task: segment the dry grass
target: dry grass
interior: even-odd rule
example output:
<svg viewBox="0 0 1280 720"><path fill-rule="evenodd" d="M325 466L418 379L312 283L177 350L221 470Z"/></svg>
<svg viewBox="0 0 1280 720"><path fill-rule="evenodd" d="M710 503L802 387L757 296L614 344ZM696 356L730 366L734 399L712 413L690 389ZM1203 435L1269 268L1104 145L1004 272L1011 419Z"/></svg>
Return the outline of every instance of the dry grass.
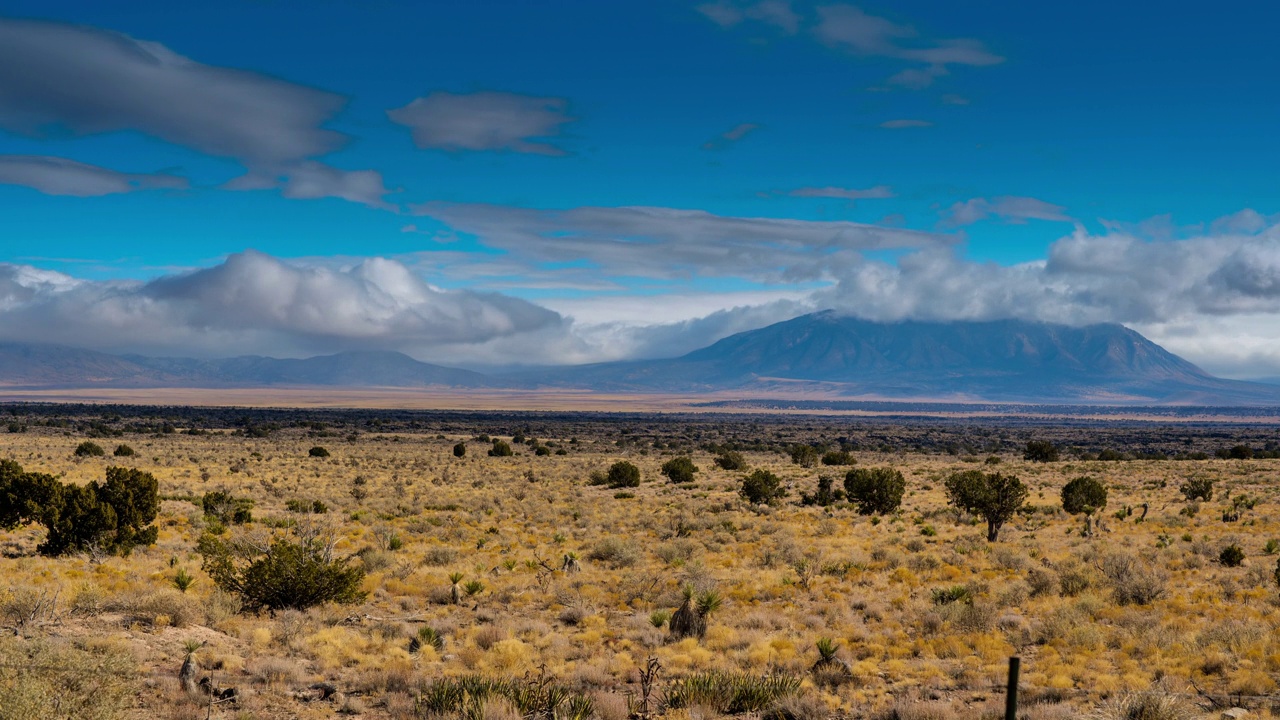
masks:
<svg viewBox="0 0 1280 720"><path fill-rule="evenodd" d="M691 454L701 470L692 486L674 487L658 471L673 452L619 442L618 426L600 423L575 437L538 437L568 454L537 456L525 445L511 458L487 458L475 435L498 430L457 422L448 430L345 439L286 429L269 438L184 434L130 436L135 458L74 459L71 450L84 437L44 428L24 434L0 434L0 456L78 483L99 477L110 461L147 469L161 480L160 541L126 558L36 557L37 529L0 535L11 556L0 558L0 613L22 636L0 641L0 657L50 652L78 673L95 643L110 643L127 701L101 717L194 717L200 708L146 681L174 677L189 639L205 643L196 656L218 683L252 692L239 709L256 717L327 717L341 710L372 718L411 717L429 678L547 676L595 699L596 717L619 720L627 715L626 691L639 698L639 673L651 655L662 665L655 699L670 680L708 673L802 677L801 692L776 708L779 717L816 718L831 714L926 719L990 717L1009 655L1022 656L1028 718L1123 717L1154 682L1170 691L1273 696L1280 676L1280 611L1267 541L1280 537L1280 460L1239 460L1028 463L1006 454L999 467L1029 483L1031 508L1006 525L999 543L987 544L982 524L946 506L941 480L951 470L981 467L953 456L856 452L860 467L890 465L907 476L902 512L881 519L842 507L747 507L736 493L743 473L719 470L710 451ZM206 524L192 498L217 488L254 501L254 523L228 533L259 533L300 516L288 502L322 500L339 535L337 552L361 556L368 599L365 605L248 616L202 572L193 545ZM1066 481L1087 473L1105 481L1112 494L1099 531L1084 537L1082 520L1060 511L1057 494ZM724 598L702 637L670 642L665 624L689 585ZM801 469L781 453L745 452L749 465L779 474L795 502L828 468ZM627 497L587 484L589 475L620 458L639 465L645 481ZM1219 490L1192 515L1176 487L1193 473L1215 478ZM836 680L813 676L818 638L832 638L847 669ZM1242 493L1261 500L1234 522L1222 521L1223 505ZM24 714L0 709L0 717L47 717L36 690L23 690ZM1225 567L1217 556L1231 542L1246 550L1243 567ZM408 649L423 626L436 629L444 644ZM452 603L450 573L477 588ZM184 594L172 582L181 567L197 579ZM17 690L13 677L0 674L0 705ZM515 709L495 700L484 716L513 717ZM319 682L338 689L337 699L317 700ZM31 610L40 594L57 597L53 608ZM1115 512L1148 504L1146 520ZM329 448L328 459L307 456L317 443ZM452 446L468 440L467 458L454 458ZM579 572L563 570L569 553L579 558ZM1267 717L1269 703L1254 702L1255 717ZM935 590L955 600L935 603Z"/></svg>

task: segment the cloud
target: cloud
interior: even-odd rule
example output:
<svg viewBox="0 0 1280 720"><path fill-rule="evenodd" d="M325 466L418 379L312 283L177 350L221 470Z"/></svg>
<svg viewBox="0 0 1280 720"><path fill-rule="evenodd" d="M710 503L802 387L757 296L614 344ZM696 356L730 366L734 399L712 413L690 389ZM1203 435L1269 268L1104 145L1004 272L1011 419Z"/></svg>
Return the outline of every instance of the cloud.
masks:
<svg viewBox="0 0 1280 720"><path fill-rule="evenodd" d="M286 187L294 173L315 173L316 159L343 147L349 137L324 127L347 103L343 96L255 73L199 63L156 43L97 28L52 22L0 18L0 128L31 137L52 138L135 131L212 156L234 159L247 168L252 178L231 187Z"/></svg>
<svg viewBox="0 0 1280 720"><path fill-rule="evenodd" d="M584 273L667 279L730 276L779 281L800 281L827 278L845 265L855 262L861 251L920 247L953 243L955 238L947 235L843 221L821 221L723 216L702 211L652 207L583 207L565 210L540 210L478 204L436 203L413 206L410 212L435 218L455 231L475 236L482 244L531 265L571 264Z"/></svg>
<svg viewBox="0 0 1280 720"><path fill-rule="evenodd" d="M880 123L879 127L886 129L902 129L932 127L933 123L929 121L914 119L896 119Z"/></svg>
<svg viewBox="0 0 1280 720"><path fill-rule="evenodd" d="M994 217L1009 223L1020 224L1032 219L1049 221L1072 222L1074 219L1064 214L1064 208L1035 198L1014 196L1001 196L989 199L985 198L976 198L953 204L944 212L944 223L952 227L967 226Z"/></svg>
<svg viewBox="0 0 1280 720"><path fill-rule="evenodd" d="M793 197L846 199L850 201L864 199L885 199L895 197L891 187L884 185L878 185L870 188L862 189L831 187L803 187L792 190L788 194Z"/></svg>
<svg viewBox="0 0 1280 720"><path fill-rule="evenodd" d="M989 51L981 41L969 38L924 40L913 27L870 14L853 5L834 4L817 7L818 22L813 31L820 42L861 56L890 58L925 65L906 69L891 76L888 82L915 89L927 87L937 78L949 74L949 65L960 65L978 67L999 64L1005 59Z"/></svg>
<svg viewBox="0 0 1280 720"><path fill-rule="evenodd" d="M567 115L567 102L564 98L530 96L501 92L480 92L469 94L437 92L415 100L403 107L387 111L388 117L394 122L411 128L414 142L420 148L453 151L506 151L557 156L567 155L567 151L550 141L560 134L561 126L576 119Z"/></svg>
<svg viewBox="0 0 1280 720"><path fill-rule="evenodd" d="M251 251L233 255L221 264L187 273L165 276L149 282L93 282L23 266L0 265L0 335L11 341L58 343L114 351L220 356L257 352L288 355L356 349L391 348L429 352L438 345L474 345L505 336L561 327L564 320L552 311L515 298L492 293L442 290L431 286L400 263L374 257L344 269L302 266Z"/></svg>
<svg viewBox="0 0 1280 720"><path fill-rule="evenodd" d="M702 150L717 151L726 149L760 128L759 124L749 123L742 123L702 144Z"/></svg>
<svg viewBox="0 0 1280 720"><path fill-rule="evenodd" d="M777 28L789 35L794 35L799 31L801 19L788 0L763 0L754 3L738 4L724 0L699 5L694 8L714 23L726 29L736 26L749 19L764 23Z"/></svg>
<svg viewBox="0 0 1280 720"><path fill-rule="evenodd" d="M166 173L146 174L124 173L59 157L20 155L0 155L0 184L25 186L49 195L91 197L153 189L186 189L189 182L184 178Z"/></svg>

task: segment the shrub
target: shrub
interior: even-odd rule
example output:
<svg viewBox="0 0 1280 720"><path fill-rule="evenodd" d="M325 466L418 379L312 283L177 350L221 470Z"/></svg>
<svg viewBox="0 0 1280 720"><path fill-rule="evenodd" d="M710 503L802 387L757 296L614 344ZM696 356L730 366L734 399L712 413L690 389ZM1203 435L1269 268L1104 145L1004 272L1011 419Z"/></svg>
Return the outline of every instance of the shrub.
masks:
<svg viewBox="0 0 1280 720"><path fill-rule="evenodd" d="M1158 568L1146 564L1132 555L1121 553L1114 553L1103 558L1099 567L1112 584L1116 602L1120 605L1147 605L1164 596L1167 583L1167 574Z"/></svg>
<svg viewBox="0 0 1280 720"><path fill-rule="evenodd" d="M498 439L494 439L492 447L488 452L488 456L493 457L506 457L513 456L514 453L510 445L506 442Z"/></svg>
<svg viewBox="0 0 1280 720"><path fill-rule="evenodd" d="M900 507L905 488L905 481L901 472L887 467L868 469L853 469L847 473L844 482L846 494L849 500L857 506L859 513L866 515L891 513Z"/></svg>
<svg viewBox="0 0 1280 720"><path fill-rule="evenodd" d="M627 461L618 461L609 467L605 477L605 484L611 489L616 489L632 487L639 487L641 480L641 474L639 468Z"/></svg>
<svg viewBox="0 0 1280 720"><path fill-rule="evenodd" d="M1224 548L1219 555L1219 562L1226 567L1238 567L1243 564L1245 557L1244 551L1237 544L1231 544Z"/></svg>
<svg viewBox="0 0 1280 720"><path fill-rule="evenodd" d="M679 457L669 460L661 466L661 473L665 476L673 483L692 483L695 479L695 475L699 470L689 457Z"/></svg>
<svg viewBox="0 0 1280 720"><path fill-rule="evenodd" d="M743 479L739 494L751 504L771 504L787 494L787 490L782 486L780 478L765 469L758 469Z"/></svg>
<svg viewBox="0 0 1280 720"><path fill-rule="evenodd" d="M114 720L133 716L133 706L136 695L137 662L129 651L105 644L85 648L67 641L41 640L26 641L13 638L0 639L0 717L17 719L40 718L51 720Z"/></svg>
<svg viewBox="0 0 1280 720"><path fill-rule="evenodd" d="M1070 514L1090 514L1105 507L1107 503L1107 489L1098 481L1092 477L1082 476L1072 480L1065 485L1061 493L1063 509Z"/></svg>
<svg viewBox="0 0 1280 720"><path fill-rule="evenodd" d="M251 509L254 503L251 499L237 498L224 491L209 491L202 497L201 505L206 517L214 518L223 525L232 524L244 524L252 521Z"/></svg>
<svg viewBox="0 0 1280 720"><path fill-rule="evenodd" d="M727 451L716 457L715 461L716 465L725 470L734 471L743 471L747 469L748 465L744 457L741 453L733 451Z"/></svg>
<svg viewBox="0 0 1280 720"><path fill-rule="evenodd" d="M636 563L640 558L640 553L634 544L615 537L606 537L597 544L587 555L588 559L599 562L605 562L616 568L630 566Z"/></svg>
<svg viewBox="0 0 1280 720"><path fill-rule="evenodd" d="M812 446L800 444L792 447L790 451L790 455L792 462L806 468L812 468L818 463L819 457L819 453L817 449Z"/></svg>
<svg viewBox="0 0 1280 720"><path fill-rule="evenodd" d="M822 464L828 466L846 466L856 464L856 459L852 453L842 450L837 451L831 451L824 454L821 460Z"/></svg>
<svg viewBox="0 0 1280 720"><path fill-rule="evenodd" d="M85 441L80 443L74 451L74 455L78 457L98 457L106 455L104 449L99 445L91 441Z"/></svg>
<svg viewBox="0 0 1280 720"><path fill-rule="evenodd" d="M555 718L565 720L588 720L595 712L595 704L591 696L580 694L559 685L547 678L494 678L473 675L456 678L441 678L426 684L415 703L419 717L474 717L479 718L524 717Z"/></svg>
<svg viewBox="0 0 1280 720"><path fill-rule="evenodd" d="M1024 459L1033 462L1057 462L1060 457L1059 449L1049 441L1041 440L1030 440L1026 445L1024 452Z"/></svg>
<svg viewBox="0 0 1280 720"><path fill-rule="evenodd" d="M801 503L804 505L815 505L823 507L832 505L837 499L837 493L833 490L834 480L829 476L818 476L816 491L812 494L801 492Z"/></svg>
<svg viewBox="0 0 1280 720"><path fill-rule="evenodd" d="M113 453L114 457L130 457L136 454L133 448L126 444L120 444L115 449Z"/></svg>
<svg viewBox="0 0 1280 720"><path fill-rule="evenodd" d="M1203 477L1194 477L1189 479L1181 485L1179 489L1189 503L1195 500L1211 501L1214 488L1214 482L1211 478Z"/></svg>
<svg viewBox="0 0 1280 720"><path fill-rule="evenodd" d="M802 677L786 675L757 676L716 672L696 674L673 680L668 685L665 691L666 706L671 709L694 708L704 708L718 715L736 715L750 713L761 713L772 708L781 701L793 697L799 693Z"/></svg>
<svg viewBox="0 0 1280 720"><path fill-rule="evenodd" d="M14 461L0 461L0 529L12 529L31 522L43 524L49 533L37 549L43 554L53 556L82 551L92 551L128 555L136 545L154 545L159 531L152 524L159 510L158 484L152 475L138 470L110 467L103 482L93 481L85 485L64 484L48 474L27 473Z"/></svg>
<svg viewBox="0 0 1280 720"><path fill-rule="evenodd" d="M949 501L956 508L982 516L988 523L987 538L991 543L997 540L1000 529L1022 507L1029 493L1028 488L1015 476L998 473L987 474L977 470L955 472L945 480L945 486Z"/></svg>
<svg viewBox="0 0 1280 720"><path fill-rule="evenodd" d="M460 458L465 457L466 453L466 444L463 442L459 442L453 446L453 450L452 450L454 457Z"/></svg>
<svg viewBox="0 0 1280 720"><path fill-rule="evenodd" d="M308 452L309 456L312 457L323 458L330 457L330 453L326 448L319 446L313 446Z"/></svg>
<svg viewBox="0 0 1280 720"><path fill-rule="evenodd" d="M207 533L198 541L198 549L203 559L203 569L220 589L239 595L246 610L304 609L329 602L348 604L362 601L366 594L359 589L366 573L361 568L349 566L349 558L333 559L331 546L315 538L296 540L278 537L264 549L245 543L231 543Z"/></svg>

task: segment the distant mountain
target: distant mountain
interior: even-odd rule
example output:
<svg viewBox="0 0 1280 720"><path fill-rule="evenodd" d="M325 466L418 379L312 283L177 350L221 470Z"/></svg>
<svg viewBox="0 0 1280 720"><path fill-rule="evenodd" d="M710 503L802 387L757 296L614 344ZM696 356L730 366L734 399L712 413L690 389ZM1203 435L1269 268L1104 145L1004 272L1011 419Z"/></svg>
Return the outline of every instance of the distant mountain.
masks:
<svg viewBox="0 0 1280 720"><path fill-rule="evenodd" d="M897 398L971 399L1014 401L1221 404L1272 404L1280 402L1280 388L1216 378L1121 325L1103 324L1078 327L1015 320L937 323L921 322L875 323L826 311L808 315L732 336L676 359L601 364L526 376L530 383L609 390L655 390L691 392L733 388L759 390L826 390L849 396Z"/></svg>
<svg viewBox="0 0 1280 720"><path fill-rule="evenodd" d="M65 347L0 343L0 386L34 388L144 387L252 387L535 388L622 392L669 392L690 394L724 390L785 397L800 393L849 398L1097 404L1280 405L1280 386L1218 379L1121 325L1105 324L1076 327L1023 321L875 323L826 311L731 336L679 358L552 368L495 376L423 363L396 352L351 352L305 359L278 359L255 356L213 360L119 356Z"/></svg>
<svg viewBox="0 0 1280 720"><path fill-rule="evenodd" d="M350 352L304 359L280 359L252 356L213 360L182 358L154 358L134 355L118 356L61 346L0 343L0 386L32 388L39 387L215 387L317 386L336 387L419 387L442 386L472 388L489 386L493 382L479 373L424 363L398 352Z"/></svg>

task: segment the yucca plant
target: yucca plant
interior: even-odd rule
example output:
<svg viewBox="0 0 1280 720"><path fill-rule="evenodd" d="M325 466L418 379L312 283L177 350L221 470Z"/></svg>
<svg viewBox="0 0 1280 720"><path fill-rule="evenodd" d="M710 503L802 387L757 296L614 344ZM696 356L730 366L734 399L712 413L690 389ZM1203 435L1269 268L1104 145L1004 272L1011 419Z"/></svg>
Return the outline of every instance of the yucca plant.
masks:
<svg viewBox="0 0 1280 720"><path fill-rule="evenodd" d="M452 604L459 604L461 600L461 591L460 583L465 574L459 572L453 572L448 577L451 584L450 592Z"/></svg>
<svg viewBox="0 0 1280 720"><path fill-rule="evenodd" d="M418 653L422 647L431 647L438 652L442 651L444 646L444 638L440 633L430 626L423 626L418 631L416 635L410 643L410 653Z"/></svg>
<svg viewBox="0 0 1280 720"><path fill-rule="evenodd" d="M664 609L653 611L650 616L649 621L652 626L656 628L661 628L671 619L671 612Z"/></svg>
<svg viewBox="0 0 1280 720"><path fill-rule="evenodd" d="M189 588L193 586L195 582L195 578L187 572L186 568L180 568L177 572L171 583L181 592L186 593Z"/></svg>
<svg viewBox="0 0 1280 720"><path fill-rule="evenodd" d="M681 639L687 637L705 637L708 617L722 606L723 601L720 595L713 590L706 591L695 596L695 591L692 585L687 585L682 589L683 601L681 605L670 618L669 627L673 639Z"/></svg>
<svg viewBox="0 0 1280 720"><path fill-rule="evenodd" d="M831 638L824 637L817 640L815 646L820 656L819 660L819 664L827 664L835 661L838 648L838 643Z"/></svg>
<svg viewBox="0 0 1280 720"><path fill-rule="evenodd" d="M485 588L484 584L479 580L470 580L462 587L468 597L472 597L482 592Z"/></svg>
<svg viewBox="0 0 1280 720"><path fill-rule="evenodd" d="M184 691L190 694L194 694L198 692L197 680L200 670L195 654L205 643L192 639L188 639L183 643L184 653L184 660L180 668L178 676L181 685Z"/></svg>

